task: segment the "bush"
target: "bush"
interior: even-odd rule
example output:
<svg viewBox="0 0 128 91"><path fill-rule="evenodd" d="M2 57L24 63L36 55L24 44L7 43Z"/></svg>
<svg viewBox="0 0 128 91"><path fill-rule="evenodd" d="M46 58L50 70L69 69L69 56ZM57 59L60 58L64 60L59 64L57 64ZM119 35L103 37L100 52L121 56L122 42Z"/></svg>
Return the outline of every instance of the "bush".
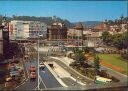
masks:
<svg viewBox="0 0 128 91"><path fill-rule="evenodd" d="M121 56L122 57L128 61L128 53L122 53Z"/></svg>

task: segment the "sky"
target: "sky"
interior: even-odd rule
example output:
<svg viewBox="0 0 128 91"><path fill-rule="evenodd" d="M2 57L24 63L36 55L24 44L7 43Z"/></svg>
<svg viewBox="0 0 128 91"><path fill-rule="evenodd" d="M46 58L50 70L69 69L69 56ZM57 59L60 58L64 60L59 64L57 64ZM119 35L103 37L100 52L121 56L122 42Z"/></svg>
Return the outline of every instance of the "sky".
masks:
<svg viewBox="0 0 128 91"><path fill-rule="evenodd" d="M4 15L6 14L8 16L16 15L19 16L43 16L45 17L50 16L54 16L54 15L59 17L63 19L66 19L72 22L85 21L104 21L106 19L113 20L119 18L121 15L126 16L127 16L127 6L128 2L124 1L0 1L0 15Z"/></svg>

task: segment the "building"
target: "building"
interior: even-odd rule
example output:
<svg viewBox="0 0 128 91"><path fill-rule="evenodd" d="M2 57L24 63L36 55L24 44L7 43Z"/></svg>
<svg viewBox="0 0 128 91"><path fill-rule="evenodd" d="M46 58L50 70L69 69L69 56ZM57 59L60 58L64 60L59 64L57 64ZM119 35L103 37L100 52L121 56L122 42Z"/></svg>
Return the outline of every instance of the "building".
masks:
<svg viewBox="0 0 128 91"><path fill-rule="evenodd" d="M9 35L11 40L19 39L28 38L29 36L29 22L28 21L24 21L14 20L12 21L11 21L9 25L10 25L9 30Z"/></svg>
<svg viewBox="0 0 128 91"><path fill-rule="evenodd" d="M116 25L110 25L109 28L109 33L113 35L115 34L122 33L126 32L127 30L127 23L123 23L119 25L114 24Z"/></svg>
<svg viewBox="0 0 128 91"><path fill-rule="evenodd" d="M84 28L82 24L80 23L76 24L76 26L74 28L70 29L68 29L67 38L67 43L68 47L82 47L83 45L83 30Z"/></svg>
<svg viewBox="0 0 128 91"><path fill-rule="evenodd" d="M3 52L3 35L2 31L3 27L4 26L0 25L0 62L2 60Z"/></svg>
<svg viewBox="0 0 128 91"><path fill-rule="evenodd" d="M21 39L34 38L39 37L38 34L39 31L39 35L45 37L46 37L47 29L46 23L45 25L44 23L37 21L26 21L14 20L10 22L9 27L9 33L10 39L14 40L17 39Z"/></svg>
<svg viewBox="0 0 128 91"><path fill-rule="evenodd" d="M8 55L9 50L8 52L9 48L9 24L6 19L6 17L3 17L2 24L0 27L0 33L1 37L0 35L1 42L0 46L2 47L0 48L2 56L4 56L1 58L6 59L6 58ZM4 54L2 54L2 53L3 53Z"/></svg>
<svg viewBox="0 0 128 91"><path fill-rule="evenodd" d="M105 22L101 22L103 23L97 25L93 27L93 31L95 32L106 31L108 30L108 27L106 23Z"/></svg>
<svg viewBox="0 0 128 91"><path fill-rule="evenodd" d="M84 31L83 34L84 39L83 40L83 45L87 47L96 47L101 46L101 42L102 44L101 39L100 37L102 36L102 31L92 32L94 31Z"/></svg>
<svg viewBox="0 0 128 91"><path fill-rule="evenodd" d="M97 47L102 45L101 37L103 32L106 31L107 31L107 26L104 22L102 23L97 25L91 28L85 28L87 29L83 31L83 45L87 47Z"/></svg>
<svg viewBox="0 0 128 91"><path fill-rule="evenodd" d="M37 21L31 21L29 25L29 38L35 38L39 37L38 35L39 33L40 37L46 38L47 36L47 25L44 23Z"/></svg>
<svg viewBox="0 0 128 91"><path fill-rule="evenodd" d="M64 40L65 41L67 37L67 27L62 23L56 22L54 23L50 26L48 27L47 32L47 39L50 41L55 41L57 40L60 41L58 40L63 41Z"/></svg>

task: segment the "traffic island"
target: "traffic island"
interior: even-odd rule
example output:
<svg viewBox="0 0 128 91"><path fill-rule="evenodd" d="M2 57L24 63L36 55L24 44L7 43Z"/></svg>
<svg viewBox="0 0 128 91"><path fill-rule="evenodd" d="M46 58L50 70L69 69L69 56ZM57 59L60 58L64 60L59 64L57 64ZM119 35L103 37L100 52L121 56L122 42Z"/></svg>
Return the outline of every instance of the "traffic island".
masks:
<svg viewBox="0 0 128 91"><path fill-rule="evenodd" d="M59 77L53 70L51 67L50 67L48 62L44 62L45 65L49 70L56 79L63 87L67 87L67 85L63 83L63 82Z"/></svg>
<svg viewBox="0 0 128 91"><path fill-rule="evenodd" d="M78 86L87 85L83 83L79 80L72 77L70 73L65 70L60 66L56 63L54 62L53 61L53 66L51 68L52 70L55 74L62 82L68 86ZM68 80L69 80L69 81L68 82Z"/></svg>

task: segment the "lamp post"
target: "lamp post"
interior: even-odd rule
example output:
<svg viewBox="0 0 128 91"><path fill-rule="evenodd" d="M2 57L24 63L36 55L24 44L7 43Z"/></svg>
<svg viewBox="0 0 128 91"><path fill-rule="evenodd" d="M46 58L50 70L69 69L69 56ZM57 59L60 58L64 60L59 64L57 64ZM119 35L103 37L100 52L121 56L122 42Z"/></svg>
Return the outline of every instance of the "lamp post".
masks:
<svg viewBox="0 0 128 91"><path fill-rule="evenodd" d="M39 59L40 61L39 52L39 47L40 39L38 39L44 35L40 35L38 30L38 37L37 44L38 42L37 46L38 56L38 87L37 85L38 89L39 90L40 90L39 85Z"/></svg>
<svg viewBox="0 0 128 91"><path fill-rule="evenodd" d="M39 30L38 33L38 37L37 44L38 42L37 46L38 56L38 91L39 89Z"/></svg>

